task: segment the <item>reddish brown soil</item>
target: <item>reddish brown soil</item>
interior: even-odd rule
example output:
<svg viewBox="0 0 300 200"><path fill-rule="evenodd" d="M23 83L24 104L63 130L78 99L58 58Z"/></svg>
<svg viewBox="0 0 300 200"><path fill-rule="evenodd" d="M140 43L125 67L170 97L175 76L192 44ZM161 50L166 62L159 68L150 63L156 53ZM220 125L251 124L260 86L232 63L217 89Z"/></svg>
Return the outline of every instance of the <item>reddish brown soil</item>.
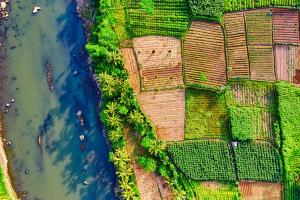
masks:
<svg viewBox="0 0 300 200"><path fill-rule="evenodd" d="M256 80L262 80L273 81L275 80L274 59L273 50L272 46L249 46L250 67L251 75L251 79Z"/></svg>
<svg viewBox="0 0 300 200"><path fill-rule="evenodd" d="M247 182L242 181L240 182L239 183L239 189L241 193L242 197L242 199L247 200L279 200L281 199L281 195L282 187L280 183L276 183L256 182Z"/></svg>
<svg viewBox="0 0 300 200"><path fill-rule="evenodd" d="M141 87L143 91L147 91L163 89L168 89L176 87L183 87L182 71L181 50L181 44L180 40L171 37L151 36L133 38L133 45L135 53L137 57L138 67L140 71L141 81Z"/></svg>
<svg viewBox="0 0 300 200"><path fill-rule="evenodd" d="M234 77L245 77L249 76L249 71L248 52L247 48L245 28L244 17L244 13L242 12L236 12L238 13L233 13L225 14L224 18L225 22L225 26L227 37L227 46L228 62L229 68L227 73L229 78Z"/></svg>
<svg viewBox="0 0 300 200"><path fill-rule="evenodd" d="M140 81L138 69L136 60L133 49L131 48L122 48L121 51L124 58L124 68L125 68L129 75L129 80L131 84L131 85L136 93L140 92Z"/></svg>
<svg viewBox="0 0 300 200"><path fill-rule="evenodd" d="M276 45L275 48L275 54L276 76L277 80L285 80L291 82L293 82L294 78L296 74L296 69L299 69L299 53L300 48L298 46L286 45Z"/></svg>
<svg viewBox="0 0 300 200"><path fill-rule="evenodd" d="M273 9L273 14L274 34L274 42L277 43L299 43L299 12L298 10L280 9Z"/></svg>
<svg viewBox="0 0 300 200"><path fill-rule="evenodd" d="M185 90L170 90L168 91L144 92L139 93L137 96L143 110L154 124L159 138L166 141L179 141L184 139L184 127L185 105Z"/></svg>
<svg viewBox="0 0 300 200"><path fill-rule="evenodd" d="M156 176L157 184L158 184L162 199L165 200L172 200L173 198L172 191L168 184L164 179L164 178L160 176Z"/></svg>
<svg viewBox="0 0 300 200"><path fill-rule="evenodd" d="M138 165L137 163L133 162L133 167L136 179L136 182L138 186L140 194L141 200L161 200L161 198L158 186L156 180L155 174L153 173L149 173L145 172L143 168Z"/></svg>
<svg viewBox="0 0 300 200"><path fill-rule="evenodd" d="M219 87L226 84L226 69L224 47L224 37L222 29L220 24L201 21L193 21L184 41L183 54L184 63L185 67L185 76L187 84L199 84L216 87ZM205 76L207 80L200 79L201 74Z"/></svg>

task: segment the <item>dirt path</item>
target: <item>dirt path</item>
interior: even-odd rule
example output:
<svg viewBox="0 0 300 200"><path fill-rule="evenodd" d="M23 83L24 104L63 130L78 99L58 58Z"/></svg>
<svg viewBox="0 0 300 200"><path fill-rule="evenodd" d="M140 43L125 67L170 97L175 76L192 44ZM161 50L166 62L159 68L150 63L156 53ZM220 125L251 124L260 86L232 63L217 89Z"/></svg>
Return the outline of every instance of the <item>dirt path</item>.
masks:
<svg viewBox="0 0 300 200"><path fill-rule="evenodd" d="M0 166L3 172L3 177L5 184L7 190L11 200L16 200L18 199L16 194L12 186L8 171L8 161L5 152L4 148L4 144L2 140L2 136L4 132L4 129L2 120L2 116L0 116L0 135L1 133L0 142Z"/></svg>

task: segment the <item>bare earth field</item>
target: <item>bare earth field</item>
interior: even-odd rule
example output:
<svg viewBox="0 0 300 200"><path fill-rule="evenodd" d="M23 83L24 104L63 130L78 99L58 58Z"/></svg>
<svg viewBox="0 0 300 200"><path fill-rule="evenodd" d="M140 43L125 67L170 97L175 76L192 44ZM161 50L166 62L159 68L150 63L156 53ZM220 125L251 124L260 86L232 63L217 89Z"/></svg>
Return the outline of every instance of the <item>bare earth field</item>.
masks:
<svg viewBox="0 0 300 200"><path fill-rule="evenodd" d="M201 21L193 21L184 41L183 54L184 63L185 71L185 79L188 84L198 84L215 87L219 87L226 84L227 79L226 76L225 50L224 47L224 35L220 24Z"/></svg>
<svg viewBox="0 0 300 200"><path fill-rule="evenodd" d="M133 38L133 47L137 58L138 68L140 72L141 81L141 85L142 91L147 91L164 89L168 89L183 86L182 73L181 48L181 43L179 39L174 38L170 37L154 36L146 36L146 37Z"/></svg>
<svg viewBox="0 0 300 200"><path fill-rule="evenodd" d="M160 176L156 176L156 180L161 194L162 199L165 200L172 200L173 198L172 192L168 184L164 179L164 178Z"/></svg>
<svg viewBox="0 0 300 200"><path fill-rule="evenodd" d="M168 91L160 91L146 92L142 92L137 95L139 101L141 105L142 110L144 111L154 124L159 138L166 141L179 141L184 139L184 127L185 105L185 90L170 90Z"/></svg>
<svg viewBox="0 0 300 200"><path fill-rule="evenodd" d="M244 18L244 13L242 12L236 12L238 13L233 13L225 14L224 16L225 28L227 36L227 49L228 65L230 69L228 70L227 74L229 78L236 77L245 77L249 76L249 71L248 52L246 38Z"/></svg>
<svg viewBox="0 0 300 200"><path fill-rule="evenodd" d="M140 80L139 73L135 56L134 52L132 48L123 48L121 50L124 60L124 66L129 76L129 80L131 84L132 87L136 93L140 92Z"/></svg>
<svg viewBox="0 0 300 200"><path fill-rule="evenodd" d="M276 183L258 182L250 182L242 181L240 182L239 183L239 187L242 197L243 200L279 200L281 199L281 195L282 187L280 183Z"/></svg>

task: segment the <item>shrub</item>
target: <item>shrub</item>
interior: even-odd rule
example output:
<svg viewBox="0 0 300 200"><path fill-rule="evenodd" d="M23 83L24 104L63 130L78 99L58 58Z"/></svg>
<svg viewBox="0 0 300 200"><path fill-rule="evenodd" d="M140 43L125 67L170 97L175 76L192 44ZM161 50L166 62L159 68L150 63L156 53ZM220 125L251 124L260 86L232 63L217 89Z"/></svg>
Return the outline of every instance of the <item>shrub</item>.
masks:
<svg viewBox="0 0 300 200"><path fill-rule="evenodd" d="M231 107L230 110L230 120L231 124L232 138L235 140L243 140L241 141L255 139L256 128L258 127L258 123L260 122L260 110L259 108L251 107Z"/></svg>
<svg viewBox="0 0 300 200"><path fill-rule="evenodd" d="M211 19L219 21L223 17L224 7L224 0L188 0L190 8L193 18L204 18Z"/></svg>
<svg viewBox="0 0 300 200"><path fill-rule="evenodd" d="M138 164L144 168L146 170L144 171L151 172L155 172L157 167L157 161L149 157L140 156L138 159Z"/></svg>

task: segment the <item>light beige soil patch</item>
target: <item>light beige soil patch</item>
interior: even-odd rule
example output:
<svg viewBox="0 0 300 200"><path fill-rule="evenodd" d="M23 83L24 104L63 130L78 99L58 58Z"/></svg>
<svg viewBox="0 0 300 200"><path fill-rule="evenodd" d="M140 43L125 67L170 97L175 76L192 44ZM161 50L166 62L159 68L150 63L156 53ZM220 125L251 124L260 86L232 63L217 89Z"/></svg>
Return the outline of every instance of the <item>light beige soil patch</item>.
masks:
<svg viewBox="0 0 300 200"><path fill-rule="evenodd" d="M184 41L183 54L184 63L185 67L185 75L186 83L191 84L198 84L215 87L219 87L226 84L226 65L225 61L224 38L222 28L219 23L215 23L200 21L193 21Z"/></svg>
<svg viewBox="0 0 300 200"><path fill-rule="evenodd" d="M161 200L161 198L160 194L156 180L155 174L153 173L149 173L145 172L143 168L141 167L134 161L133 163L133 167L136 179L136 182L138 186L140 194L141 200Z"/></svg>
<svg viewBox="0 0 300 200"><path fill-rule="evenodd" d="M141 78L141 87L143 91L157 90L164 89L168 89L183 86L182 71L181 48L181 43L179 39L174 38L170 37L154 36L146 36L146 37L133 38L133 47L136 55Z"/></svg>
<svg viewBox="0 0 300 200"><path fill-rule="evenodd" d="M249 76L249 71L248 52L247 48L245 28L244 17L244 13L242 12L236 12L238 13L233 13L225 14L224 18L225 26L227 37L227 46L228 62L229 68L227 73L229 78L234 77L245 77Z"/></svg>
<svg viewBox="0 0 300 200"><path fill-rule="evenodd" d="M282 187L280 183L276 183L258 182L250 182L243 181L239 182L239 189L241 193L242 197L243 200L279 200L281 199L281 195Z"/></svg>
<svg viewBox="0 0 300 200"><path fill-rule="evenodd" d="M172 200L173 198L172 191L168 184L163 177L159 176L156 176L156 180L160 191L161 196L163 200Z"/></svg>
<svg viewBox="0 0 300 200"><path fill-rule="evenodd" d="M294 79L296 75L296 69L299 69L299 61L300 49L298 46L288 45L276 45L275 48L275 54L276 76L277 80L283 80L291 82L294 82Z"/></svg>
<svg viewBox="0 0 300 200"><path fill-rule="evenodd" d="M167 91L140 92L137 96L140 103L143 111L150 119L155 125L158 136L158 138L167 141L179 141L184 139L184 127L185 105L185 90L171 90Z"/></svg>
<svg viewBox="0 0 300 200"><path fill-rule="evenodd" d="M131 85L136 93L140 92L140 80L139 73L135 56L134 52L132 48L122 48L121 50L124 60L124 67L126 70L129 76L129 80L131 84Z"/></svg>

